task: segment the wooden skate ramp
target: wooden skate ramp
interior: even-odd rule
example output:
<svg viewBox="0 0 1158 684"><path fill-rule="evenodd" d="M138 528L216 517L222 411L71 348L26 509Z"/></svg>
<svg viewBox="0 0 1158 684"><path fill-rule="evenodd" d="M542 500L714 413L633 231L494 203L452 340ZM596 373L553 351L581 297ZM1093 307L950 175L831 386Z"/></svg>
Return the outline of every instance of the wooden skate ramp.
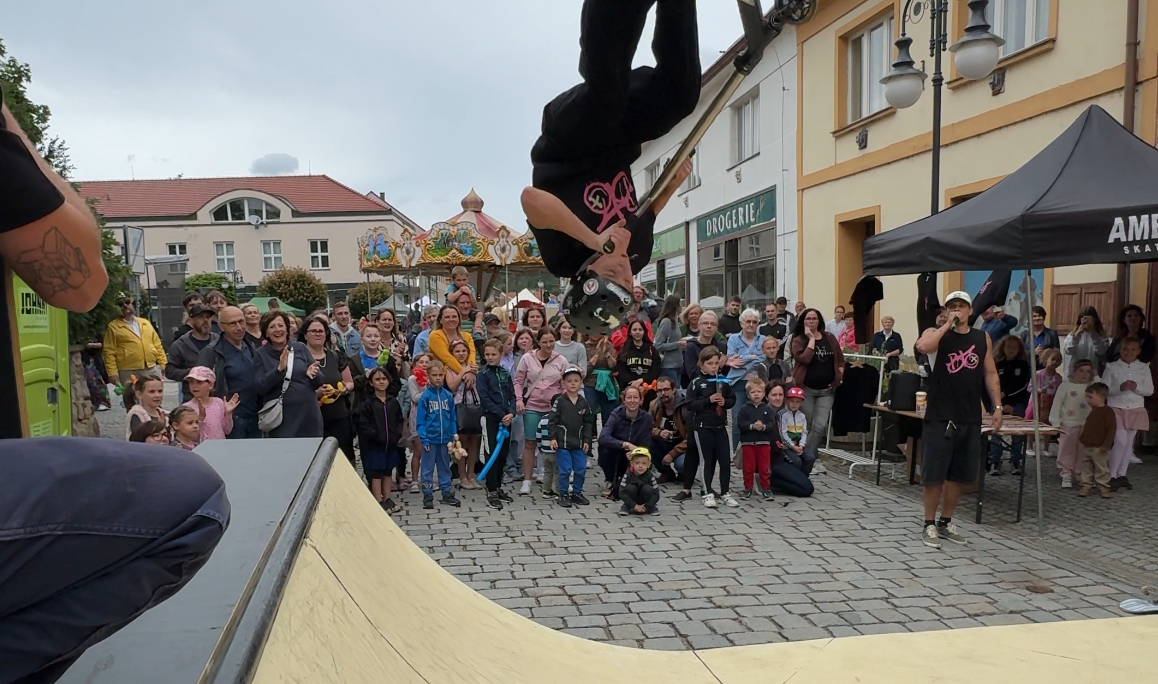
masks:
<svg viewBox="0 0 1158 684"><path fill-rule="evenodd" d="M645 681L667 684L755 684L912 683L1009 684L1111 681L1120 684L1153 682L1152 647L1158 640L1158 617L1112 619L845 638L681 652L637 650L588 641L546 628L501 607L462 584L417 547L373 501L351 467L335 461L305 541L298 555L252 680L260 684L389 682L399 684L522 684Z"/></svg>

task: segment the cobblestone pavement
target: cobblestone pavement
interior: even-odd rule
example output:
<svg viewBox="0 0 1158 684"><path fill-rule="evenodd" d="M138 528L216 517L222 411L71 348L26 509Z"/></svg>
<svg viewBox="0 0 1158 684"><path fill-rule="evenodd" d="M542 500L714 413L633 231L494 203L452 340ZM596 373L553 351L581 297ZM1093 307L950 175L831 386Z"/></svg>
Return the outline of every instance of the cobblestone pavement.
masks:
<svg viewBox="0 0 1158 684"><path fill-rule="evenodd" d="M1158 545L1155 541L1158 528L1158 455L1142 454L1143 464L1129 466L1129 478L1135 489L1117 491L1112 499L1104 500L1095 494L1086 500L1076 496L1077 489L1062 490L1054 459L1047 456L1042 464L1043 535L1039 538L1037 524L1035 460L1031 455L1027 461L1022 523L1015 523L1018 479L1008 473L998 478L987 477L983 521L987 527L1033 547L1054 553L1094 570L1127 581L1132 585L1158 584ZM921 488L908 486L903 464L897 467L897 480L889 479L891 467L885 464L881 485L913 501L920 500ZM958 518L973 520L976 497L968 494L963 500ZM876 473L858 467L855 471L858 479L869 483Z"/></svg>
<svg viewBox="0 0 1158 684"><path fill-rule="evenodd" d="M839 462L829 461L829 474L816 477L817 494L809 500L744 501L739 509L704 509L696 498L681 505L669 500L679 490L668 484L658 517L619 518L612 503L597 499L599 483L589 480L590 507L566 509L538 498L518 497L500 513L486 508L480 491L462 492L463 507L422 511L417 493L401 495L407 510L395 518L411 538L449 571L487 597L546 626L594 640L653 649L687 649L881 633L1112 617L1120 615L1117 605L1134 587L1070 562L1049 550L1029 547L994 526L979 526L958 518L970 544L934 550L919 543L919 511L907 494L839 474ZM1049 587L1049 594L1027 591L1030 584Z"/></svg>

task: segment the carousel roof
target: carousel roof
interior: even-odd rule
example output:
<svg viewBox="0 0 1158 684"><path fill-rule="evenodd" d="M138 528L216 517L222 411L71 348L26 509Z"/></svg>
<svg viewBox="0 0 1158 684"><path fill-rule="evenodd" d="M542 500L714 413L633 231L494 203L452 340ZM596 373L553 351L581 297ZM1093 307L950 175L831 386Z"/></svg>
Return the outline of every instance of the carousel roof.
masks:
<svg viewBox="0 0 1158 684"><path fill-rule="evenodd" d="M534 237L529 233L517 233L500 221L482 212L484 201L473 189L461 202L463 211L446 221L434 224L429 230L417 235L405 227L398 239L394 239L381 228L372 229L360 241L360 256L363 272L398 272L402 270L420 269L425 266L484 268L522 266L542 268L543 264Z"/></svg>

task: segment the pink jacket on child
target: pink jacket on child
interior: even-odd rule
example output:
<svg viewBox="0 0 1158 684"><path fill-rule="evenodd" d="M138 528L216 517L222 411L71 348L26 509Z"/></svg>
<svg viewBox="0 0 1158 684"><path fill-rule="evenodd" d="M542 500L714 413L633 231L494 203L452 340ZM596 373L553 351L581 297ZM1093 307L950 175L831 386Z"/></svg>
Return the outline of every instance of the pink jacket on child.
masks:
<svg viewBox="0 0 1158 684"><path fill-rule="evenodd" d="M198 443L213 439L226 439L233 427L232 414L225 411L225 402L220 398L212 397L208 406L202 406L195 398L183 404L198 412L200 419L200 429Z"/></svg>

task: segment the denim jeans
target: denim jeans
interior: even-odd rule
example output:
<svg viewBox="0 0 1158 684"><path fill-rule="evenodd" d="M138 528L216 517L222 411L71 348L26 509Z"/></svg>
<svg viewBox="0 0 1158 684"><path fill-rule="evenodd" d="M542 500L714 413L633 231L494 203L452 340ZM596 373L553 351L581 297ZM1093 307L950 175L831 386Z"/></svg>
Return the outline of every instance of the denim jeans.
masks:
<svg viewBox="0 0 1158 684"><path fill-rule="evenodd" d="M574 450L558 449L555 455L558 471L558 487L557 491L561 496L568 493L581 494L583 490L587 465L587 453L581 450Z"/></svg>
<svg viewBox="0 0 1158 684"><path fill-rule="evenodd" d="M227 436L228 439L259 439L263 437L258 427L258 420L257 416L245 417L235 416L233 418L233 428Z"/></svg>
<svg viewBox="0 0 1158 684"><path fill-rule="evenodd" d="M4 463L4 482L0 493L0 681L54 682L90 646L103 640L180 590L203 566L225 532L231 513L223 481L200 456L170 447L102 439L46 438L0 441L0 463Z"/></svg>
<svg viewBox="0 0 1158 684"><path fill-rule="evenodd" d="M444 497L451 495L453 491L451 485L451 474L448 448L447 444L424 444L420 460L420 480L422 493L424 498L433 494L433 481L434 471L437 466L440 491Z"/></svg>
<svg viewBox="0 0 1158 684"><path fill-rule="evenodd" d="M1026 437L1011 437L1009 447L1011 468L1021 468L1024 462L1026 447ZM990 436L987 463L991 466L1000 464L1002 455L1005 449L1004 441L998 436ZM1027 404L1020 404L1013 407L1012 415L1016 417L1024 417L1027 409Z"/></svg>
<svg viewBox="0 0 1158 684"><path fill-rule="evenodd" d="M826 438L829 422L834 401L834 395L835 391L831 388L817 390L805 387L802 410L808 423L808 435L804 451L801 456L803 463L802 471L806 476L810 474L817 459L817 452L822 440Z"/></svg>
<svg viewBox="0 0 1158 684"><path fill-rule="evenodd" d="M604 395L593 387L589 386L584 386L584 394L590 408L601 417L602 422L600 428L607 423L611 413L620 403L618 400L610 400Z"/></svg>

